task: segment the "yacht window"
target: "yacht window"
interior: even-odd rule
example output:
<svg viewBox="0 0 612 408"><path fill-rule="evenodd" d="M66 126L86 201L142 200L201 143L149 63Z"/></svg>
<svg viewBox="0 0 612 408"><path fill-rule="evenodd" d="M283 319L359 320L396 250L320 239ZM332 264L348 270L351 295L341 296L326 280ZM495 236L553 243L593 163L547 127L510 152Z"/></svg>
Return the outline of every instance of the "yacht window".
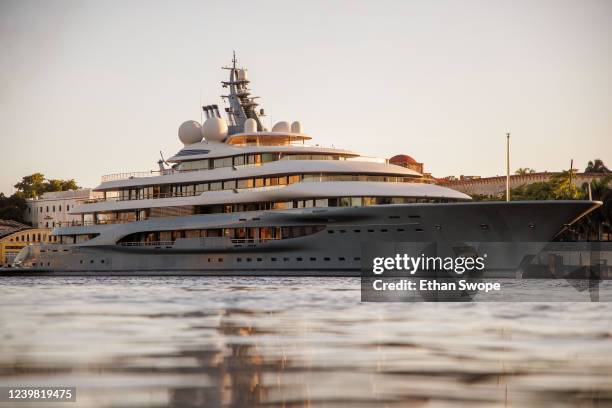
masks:
<svg viewBox="0 0 612 408"><path fill-rule="evenodd" d="M236 187L236 180L230 180L228 181L224 181L223 184L223 188L224 190L231 189L235 189Z"/></svg>
<svg viewBox="0 0 612 408"><path fill-rule="evenodd" d="M210 185L210 191L217 191L222 189L222 183L220 182L211 182Z"/></svg>
<svg viewBox="0 0 612 408"><path fill-rule="evenodd" d="M237 181L237 188L241 189L244 188L253 188L254 186L254 180L252 179L242 179Z"/></svg>
<svg viewBox="0 0 612 408"><path fill-rule="evenodd" d="M254 164L258 165L261 164L261 155L259 154L251 154L253 155L248 155L247 160L248 164Z"/></svg>
<svg viewBox="0 0 612 408"><path fill-rule="evenodd" d="M203 183L201 184L197 184L195 187L195 192L196 194L200 194L204 192L208 191L208 187L209 187L208 183Z"/></svg>
<svg viewBox="0 0 612 408"><path fill-rule="evenodd" d="M235 167L236 166L243 165L245 164L245 157L241 155L240 156L236 156L233 158Z"/></svg>
<svg viewBox="0 0 612 408"><path fill-rule="evenodd" d="M275 161L277 159L278 155L279 154L268 153L264 153L261 155L261 159L263 163Z"/></svg>

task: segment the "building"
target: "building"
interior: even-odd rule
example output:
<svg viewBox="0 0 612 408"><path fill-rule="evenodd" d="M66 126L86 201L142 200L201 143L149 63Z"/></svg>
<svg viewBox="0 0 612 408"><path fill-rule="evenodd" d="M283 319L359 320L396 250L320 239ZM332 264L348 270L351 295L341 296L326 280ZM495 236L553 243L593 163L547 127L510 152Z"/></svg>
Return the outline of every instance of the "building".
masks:
<svg viewBox="0 0 612 408"><path fill-rule="evenodd" d="M50 235L52 229L42 228L30 228L29 226L12 221L0 220L0 266L11 264L13 260L21 250L25 246L33 244L56 242L56 238Z"/></svg>
<svg viewBox="0 0 612 408"><path fill-rule="evenodd" d="M94 193L91 189L74 190L58 192L48 192L39 197L27 200L27 207L23 218L34 227L41 228L53 228L61 223L68 223L76 221L80 221L80 215L69 215L70 209L84 201L97 198L98 194Z"/></svg>
<svg viewBox="0 0 612 408"><path fill-rule="evenodd" d="M20 230L31 228L30 226L11 220L6 220L0 219L0 238L8 235Z"/></svg>
<svg viewBox="0 0 612 408"><path fill-rule="evenodd" d="M389 163L410 169L422 174L420 181L428 183L434 183L438 180L432 177L431 173L424 173L424 164L416 161L413 157L404 154L400 154L392 157L389 159Z"/></svg>
<svg viewBox="0 0 612 408"><path fill-rule="evenodd" d="M437 184L445 186L464 193L470 195L501 196L505 194L506 184L506 176L485 177L473 176L461 176L458 178L454 176L450 176L438 180ZM522 185L526 185L538 182L546 182L550 180L553 175L561 174L558 172L539 172L535 173L530 173L522 175L510 175L510 189L516 188ZM602 173L574 173L573 185L580 187L585 183L607 175Z"/></svg>

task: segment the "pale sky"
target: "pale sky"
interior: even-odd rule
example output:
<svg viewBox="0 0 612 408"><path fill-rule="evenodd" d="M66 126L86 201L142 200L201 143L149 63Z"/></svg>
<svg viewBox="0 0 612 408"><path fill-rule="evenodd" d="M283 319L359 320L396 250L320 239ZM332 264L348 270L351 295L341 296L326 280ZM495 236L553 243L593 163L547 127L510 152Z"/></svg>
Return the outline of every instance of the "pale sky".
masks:
<svg viewBox="0 0 612 408"><path fill-rule="evenodd" d="M200 118L200 94L204 104L220 104L221 82L228 75L219 67L230 63L232 49L249 71L253 91L274 122L300 120L314 143L352 149L369 156L389 157L404 152L425 163L425 170L438 177L460 174L490 176L505 173L505 132L512 132L512 168L525 167L553 171L569 167L570 159L582 170L589 159L600 158L612 166L612 0L440 1L158 1L0 1L0 191L10 195L21 177L38 171L50 178L74 178L81 186L96 187L102 174L155 169L161 149L167 158L182 147L176 132L182 121Z"/></svg>

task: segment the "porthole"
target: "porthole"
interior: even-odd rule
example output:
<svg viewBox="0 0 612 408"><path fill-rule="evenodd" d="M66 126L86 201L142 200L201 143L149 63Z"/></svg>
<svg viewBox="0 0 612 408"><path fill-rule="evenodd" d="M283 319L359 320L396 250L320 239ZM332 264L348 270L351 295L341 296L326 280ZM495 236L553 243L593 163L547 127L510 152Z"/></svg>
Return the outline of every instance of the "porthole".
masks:
<svg viewBox="0 0 612 408"><path fill-rule="evenodd" d="M276 257L272 257L271 260L271 261L276 262L277 260L277 258Z"/></svg>
<svg viewBox="0 0 612 408"><path fill-rule="evenodd" d="M223 262L223 258L218 258L218 262Z"/></svg>
<svg viewBox="0 0 612 408"><path fill-rule="evenodd" d="M440 231L442 227L440 226L442 225L437 224L435 225L435 229L439 231L439 229Z"/></svg>
<svg viewBox="0 0 612 408"><path fill-rule="evenodd" d="M83 260L80 260L80 264L83 264Z"/></svg>
<svg viewBox="0 0 612 408"><path fill-rule="evenodd" d="M386 229L381 229L381 232L385 233L389 231Z"/></svg>
<svg viewBox="0 0 612 408"><path fill-rule="evenodd" d="M252 260L252 258L247 257L246 260L247 262L251 262Z"/></svg>
<svg viewBox="0 0 612 408"><path fill-rule="evenodd" d="M242 262L242 259L241 258L237 258L237 262Z"/></svg>
<svg viewBox="0 0 612 408"><path fill-rule="evenodd" d="M208 262L210 263L211 262L211 258L208 258L207 261Z"/></svg>
<svg viewBox="0 0 612 408"><path fill-rule="evenodd" d="M263 259L261 258L257 258L257 262L261 262Z"/></svg>
<svg viewBox="0 0 612 408"><path fill-rule="evenodd" d="M101 260L101 263L104 264L105 262L105 260Z"/></svg>
<svg viewBox="0 0 612 408"><path fill-rule="evenodd" d="M400 217L396 215L392 215L387 217L390 219L399 219Z"/></svg>
<svg viewBox="0 0 612 408"><path fill-rule="evenodd" d="M328 230L329 235L330 234L333 234L335 232L332 230Z"/></svg>
<svg viewBox="0 0 612 408"><path fill-rule="evenodd" d="M330 261L330 258L328 257L324 257L324 261Z"/></svg>
<svg viewBox="0 0 612 408"><path fill-rule="evenodd" d="M409 218L416 219L416 218L420 218L420 215L410 215Z"/></svg>
<svg viewBox="0 0 612 408"><path fill-rule="evenodd" d="M283 261L287 262L291 260L289 259L291 258L285 257L284 256Z"/></svg>
<svg viewBox="0 0 612 408"><path fill-rule="evenodd" d="M91 261L90 259L90 264L93 264L94 262L93 258Z"/></svg>
<svg viewBox="0 0 612 408"><path fill-rule="evenodd" d="M339 230L340 233L346 233L346 230Z"/></svg>
<svg viewBox="0 0 612 408"><path fill-rule="evenodd" d="M535 224L532 222L528 224L528 226L530 229L534 229L535 228Z"/></svg>
<svg viewBox="0 0 612 408"><path fill-rule="evenodd" d="M352 232L356 233L360 233L362 231L358 229L357 229Z"/></svg>
<svg viewBox="0 0 612 408"><path fill-rule="evenodd" d="M415 231L417 232L421 232L424 230L421 228L416 228Z"/></svg>
<svg viewBox="0 0 612 408"><path fill-rule="evenodd" d="M355 261L359 261L362 259L359 257L354 257L353 260Z"/></svg>
<svg viewBox="0 0 612 408"><path fill-rule="evenodd" d="M315 261L318 260L314 257L310 257L310 261Z"/></svg>
<svg viewBox="0 0 612 408"><path fill-rule="evenodd" d="M295 259L298 261L302 261L304 259L300 257L299 257Z"/></svg>
<svg viewBox="0 0 612 408"><path fill-rule="evenodd" d="M484 223L480 225L480 228L483 230L488 230L489 228L488 224L484 224Z"/></svg>
<svg viewBox="0 0 612 408"><path fill-rule="evenodd" d="M368 229L367 231L368 233L372 233L375 231L371 229Z"/></svg>
<svg viewBox="0 0 612 408"><path fill-rule="evenodd" d="M402 228L399 228L395 230L398 232L402 232L406 231Z"/></svg>
<svg viewBox="0 0 612 408"><path fill-rule="evenodd" d="M338 260L341 261L345 261L345 258L343 257L339 257Z"/></svg>

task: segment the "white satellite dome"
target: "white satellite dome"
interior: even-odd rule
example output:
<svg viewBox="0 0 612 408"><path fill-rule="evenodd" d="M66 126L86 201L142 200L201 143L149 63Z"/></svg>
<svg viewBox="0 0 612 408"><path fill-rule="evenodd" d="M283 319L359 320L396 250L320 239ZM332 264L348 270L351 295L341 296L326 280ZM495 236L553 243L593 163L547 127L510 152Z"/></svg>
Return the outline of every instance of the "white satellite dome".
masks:
<svg viewBox="0 0 612 408"><path fill-rule="evenodd" d="M282 121L277 123L273 126L272 131L273 132L289 133L291 128L290 127L289 123L285 121Z"/></svg>
<svg viewBox="0 0 612 408"><path fill-rule="evenodd" d="M301 134L302 132L302 127L300 122L298 121L294 121L291 125L291 133Z"/></svg>
<svg viewBox="0 0 612 408"><path fill-rule="evenodd" d="M244 126L244 132L247 133L253 133L257 132L257 124L256 120L252 118L249 118L245 121Z"/></svg>
<svg viewBox="0 0 612 408"><path fill-rule="evenodd" d="M203 138L202 131L202 127L199 122L189 120L181 124L178 131L178 135L180 140L184 145L188 145L200 142Z"/></svg>
<svg viewBox="0 0 612 408"><path fill-rule="evenodd" d="M202 131L204 138L208 141L217 142L221 142L227 137L228 131L228 127L226 122L223 118L215 117L211 117L204 122L203 126Z"/></svg>

